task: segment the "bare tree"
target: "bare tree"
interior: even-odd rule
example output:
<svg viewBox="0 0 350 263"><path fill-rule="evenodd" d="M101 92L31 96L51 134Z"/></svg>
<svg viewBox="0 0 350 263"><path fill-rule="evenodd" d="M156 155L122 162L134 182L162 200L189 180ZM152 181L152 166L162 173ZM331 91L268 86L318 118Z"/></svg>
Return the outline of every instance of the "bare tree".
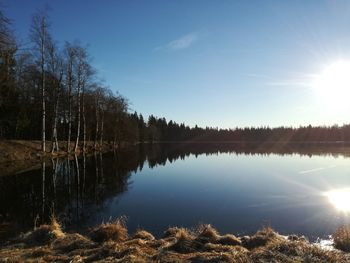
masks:
<svg viewBox="0 0 350 263"><path fill-rule="evenodd" d="M103 140L104 124L104 117L106 106L106 93L107 89L103 87L97 85L95 91L94 90L95 96L95 113L96 117L95 140L94 146L96 150L97 147L98 141L99 139L99 147L102 147ZM99 128L99 124L100 122L100 126ZM98 135L100 135L99 137L98 139Z"/></svg>
<svg viewBox="0 0 350 263"><path fill-rule="evenodd" d="M99 99L99 98L97 95L95 98L95 118L96 116L95 125L95 135L94 148L96 151L98 138L99 128L99 102L100 104Z"/></svg>
<svg viewBox="0 0 350 263"><path fill-rule="evenodd" d="M102 97L100 101L101 102L100 105L101 124L100 137L100 146L102 150L103 142L103 137L104 133L103 135L104 129L104 120L105 114L106 104L103 97Z"/></svg>
<svg viewBox="0 0 350 263"><path fill-rule="evenodd" d="M46 150L45 146L46 140L46 89L45 85L46 57L46 49L47 43L50 38L50 36L48 33L47 15L45 11L38 11L33 17L32 21L31 32L30 37L34 44L34 49L38 52L40 57L39 61L41 76L41 85L42 107L42 151L45 152Z"/></svg>
<svg viewBox="0 0 350 263"><path fill-rule="evenodd" d="M71 44L67 42L65 47L66 63L66 84L67 88L68 104L68 115L67 119L68 125L67 146L67 151L69 154L70 150L71 133L72 123L72 93L74 77L73 74L73 68L75 60L76 54L75 55L76 52L74 48Z"/></svg>
<svg viewBox="0 0 350 263"><path fill-rule="evenodd" d="M30 34L33 45L29 52L25 48L19 48L11 32L10 21L0 11L0 136L9 139L13 137L27 139L41 138L41 150L46 153L47 138L51 135L51 154L59 150L59 138L65 138L67 145L66 149L69 153L73 150L78 151L82 140L82 151L86 152L87 140L95 140L94 145L96 150L100 150L106 141L116 144L117 140L132 139L137 140L136 132L132 131L133 125L128 125L129 121L135 122L128 114L127 103L123 106L118 96L111 95L110 89L98 84L93 84L94 72L88 60L88 53L86 49L77 44L66 43L62 51L51 38L49 32L48 18L45 11L38 11L33 17ZM124 128L125 125L132 128Z"/></svg>
<svg viewBox="0 0 350 263"><path fill-rule="evenodd" d="M86 114L86 103L85 99L86 95L86 90L88 86L89 81L91 78L95 73L89 63L85 63L85 78L83 79L82 88L82 108L83 126L83 151L85 154L86 150L86 137L87 133Z"/></svg>
<svg viewBox="0 0 350 263"><path fill-rule="evenodd" d="M10 19L6 17L2 11L0 11L0 46L1 48L5 47L7 48L10 44L10 46L14 44L14 39L12 33L10 29L11 21Z"/></svg>
<svg viewBox="0 0 350 263"><path fill-rule="evenodd" d="M53 110L54 112L52 130L52 145L51 152L53 153L55 149L59 152L58 138L57 131L58 113L59 103L61 95L62 84L63 76L63 60L61 55L57 51L55 44L51 40L48 44L48 68L51 75L52 85L54 92L54 105Z"/></svg>
<svg viewBox="0 0 350 263"><path fill-rule="evenodd" d="M83 124L83 152L85 156L86 148L86 120L85 103L85 98L86 82L83 83L82 92L82 108Z"/></svg>
<svg viewBox="0 0 350 263"><path fill-rule="evenodd" d="M77 152L79 144L80 131L81 121L81 92L84 88L88 76L87 59L87 54L86 49L80 46L76 46L77 62L77 100L78 104L77 108L78 112L77 123L77 130L75 146L75 152ZM84 120L84 134L85 132L85 112L83 112ZM85 151L85 137L84 139L84 145L83 147Z"/></svg>
<svg viewBox="0 0 350 263"><path fill-rule="evenodd" d="M13 136L16 132L14 128L18 118L17 109L17 100L18 96L16 84L16 74L15 70L16 61L15 57L17 50L17 45L11 29L11 22L0 10L0 80L0 137L3 137L5 134L9 136Z"/></svg>
<svg viewBox="0 0 350 263"><path fill-rule="evenodd" d="M94 148L96 151L97 147L98 140L99 128L99 112L100 112L101 88L97 85L95 83L94 87L95 105L95 133Z"/></svg>

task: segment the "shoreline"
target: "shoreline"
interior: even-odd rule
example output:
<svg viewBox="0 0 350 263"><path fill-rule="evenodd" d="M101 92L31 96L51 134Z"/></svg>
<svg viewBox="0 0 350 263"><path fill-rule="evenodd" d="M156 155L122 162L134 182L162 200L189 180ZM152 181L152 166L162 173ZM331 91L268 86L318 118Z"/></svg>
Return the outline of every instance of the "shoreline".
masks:
<svg viewBox="0 0 350 263"><path fill-rule="evenodd" d="M311 243L302 236L291 235L287 237L279 234L269 227L264 228L258 231L254 235L240 237L230 234L221 235L212 225L200 225L192 230L176 227L172 227L166 230L161 238L157 239L150 233L141 229L130 235L123 219L118 219L112 222L102 224L93 228L85 235L77 233L65 233L58 222L54 218L50 225L41 225L31 232L22 235L16 239L8 242L0 248L0 262L52 262L58 261L63 262L306 262L350 262L350 254L337 249L326 249L316 244Z"/></svg>
<svg viewBox="0 0 350 263"><path fill-rule="evenodd" d="M50 157L57 158L72 155L76 155L78 156L83 153L81 149L75 152L73 151L69 152L65 151L67 142L65 141L59 141L59 145L61 150L57 152L51 153L51 151L47 151L43 154L41 150L41 141L35 140L0 140L0 164L8 162L16 161L39 160L43 158ZM94 149L94 142L89 140L86 144L86 153L88 154L96 152L104 153L113 150L113 146L105 142L104 142L102 146L98 145L98 148ZM46 148L51 150L51 142L46 142ZM71 149L74 149L74 142L71 142Z"/></svg>
<svg viewBox="0 0 350 263"><path fill-rule="evenodd" d="M249 153L254 152L258 154L272 153L281 154L293 154L297 153L301 155L320 155L327 154L337 156L341 155L345 157L350 157L350 142L273 142L269 141L265 142L236 142L231 141L223 142L201 141L159 141L151 143L147 142L123 143L117 148L107 142L103 143L102 147L98 146L95 150L93 141L86 142L86 149L85 154L89 156L96 153L101 154L112 152L119 149L125 149L129 147L141 144L150 146L157 145L176 145L176 147L183 147L187 149L189 147L203 147L208 146L212 150L212 145L217 145L217 149L228 150L232 146L232 151L236 151L240 153L245 153L245 149ZM67 141L59 141L60 151L53 153L47 151L44 155L41 151L41 141L37 140L0 140L0 167L1 171L0 176L15 174L41 168L41 160L48 160L67 157L71 158L84 154L80 149L76 152L72 151L69 153L65 152ZM47 142L46 146L47 150L51 148L51 142ZM74 142L71 142L71 149L74 149ZM223 145L226 145L223 149Z"/></svg>
<svg viewBox="0 0 350 263"><path fill-rule="evenodd" d="M41 141L37 140L0 140L0 165L6 163L21 161L37 161L43 158L58 158L68 156L80 155L83 153L81 147L77 152L71 151L69 154L66 150L67 141L59 141L60 151L52 153L50 151L46 151L44 155L41 150ZM219 142L211 141L157 141L152 143L147 142L143 142L143 144L161 144L165 145L169 144L190 145L209 145L214 144L223 145L239 145L241 146L258 145L262 147L271 148L278 146L276 150L280 150L281 147L290 146L298 146L314 148L319 146L319 151L315 150L315 153L323 151L337 154L350 155L350 142L329 141L327 142L319 141L321 142L311 142L307 141L303 142L294 142L276 141L256 142L234 141L217 141ZM104 153L112 151L116 149L113 145L106 142L104 142L102 146L99 145L95 150L93 141L86 141L86 154L90 154L95 152ZM141 142L129 143L124 142L121 147L140 144ZM46 142L46 149L51 149L51 142ZM74 149L74 142L71 142L71 149ZM305 150L302 147L301 150Z"/></svg>
<svg viewBox="0 0 350 263"><path fill-rule="evenodd" d="M48 152L47 151L44 155L41 151L41 141L17 140L0 140L0 167L1 171L0 176L5 176L13 174L16 174L36 169L41 169L41 160L61 158L73 156L79 156L83 153L82 151L72 152L68 153L62 150L54 153ZM94 142L89 141L91 142L87 142L87 149L86 154L89 155L96 153L105 153L113 151L113 147L106 143L101 147L95 150L93 147ZM59 144L63 150L66 146L66 141L60 141ZM50 149L51 145L51 142L46 145L47 149ZM71 145L72 149L74 147L74 143L72 141Z"/></svg>

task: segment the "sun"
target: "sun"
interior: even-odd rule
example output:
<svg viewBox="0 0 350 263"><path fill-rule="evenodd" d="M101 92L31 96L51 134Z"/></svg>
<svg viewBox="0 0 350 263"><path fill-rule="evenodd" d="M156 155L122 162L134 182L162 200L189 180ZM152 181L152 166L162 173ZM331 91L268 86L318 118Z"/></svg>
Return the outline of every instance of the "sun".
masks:
<svg viewBox="0 0 350 263"><path fill-rule="evenodd" d="M349 213L350 211L350 189L336 189L338 190L333 190L326 193L326 195L328 198L330 203L338 210L342 212Z"/></svg>
<svg viewBox="0 0 350 263"><path fill-rule="evenodd" d="M324 68L324 69L321 73L314 76L312 86L315 90L316 94L319 95L322 100L322 102L329 106L336 107L341 107L348 106L349 102L350 94L350 61L344 60L339 60L329 65Z"/></svg>

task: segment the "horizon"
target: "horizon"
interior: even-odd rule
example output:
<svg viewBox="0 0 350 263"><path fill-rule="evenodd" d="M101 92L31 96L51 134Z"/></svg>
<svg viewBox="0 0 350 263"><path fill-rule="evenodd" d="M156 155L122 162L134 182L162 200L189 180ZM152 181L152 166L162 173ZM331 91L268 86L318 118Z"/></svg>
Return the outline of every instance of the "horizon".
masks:
<svg viewBox="0 0 350 263"><path fill-rule="evenodd" d="M99 74L110 88L128 98L132 102L131 110L143 114L147 119L150 114L193 127L217 127L221 129L234 129L238 127L283 127L347 125L350 106L346 102L350 81L345 78L342 88L324 87L323 83L332 84L336 77L329 68L336 64L345 74L350 74L350 41L348 23L350 19L347 14L350 9L350 3L346 1L321 1L295 2L253 1L248 3L243 1L215 3L208 1L185 3L181 1L116 2L110 1L102 3L61 1L56 3L40 0L31 2L16 0L5 4L5 13L12 20L16 37L22 41L28 38L31 17L35 11L48 4L52 35L60 43L77 39L87 46Z"/></svg>

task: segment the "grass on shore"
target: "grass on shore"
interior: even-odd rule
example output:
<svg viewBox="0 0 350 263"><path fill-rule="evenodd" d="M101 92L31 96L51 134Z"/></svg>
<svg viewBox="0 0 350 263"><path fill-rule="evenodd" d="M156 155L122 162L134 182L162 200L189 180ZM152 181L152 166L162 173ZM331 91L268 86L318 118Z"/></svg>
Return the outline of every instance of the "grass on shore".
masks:
<svg viewBox="0 0 350 263"><path fill-rule="evenodd" d="M150 233L141 229L132 235L129 235L123 219L103 224L94 228L85 236L75 233L64 233L57 221L53 217L51 225L43 225L0 248L0 262L262 262L350 262L350 255L338 250L325 250L316 245L309 243L306 239L293 236L288 239L278 234L270 228L264 228L252 236L238 237L231 234L222 235L210 225L201 225L191 231L184 228L173 227L166 230L162 238L157 239ZM346 236L348 243L350 236Z"/></svg>
<svg viewBox="0 0 350 263"><path fill-rule="evenodd" d="M338 249L348 252L350 252L350 226L343 226L339 228L338 228L334 235L333 236L334 242L334 246Z"/></svg>
<svg viewBox="0 0 350 263"><path fill-rule="evenodd" d="M46 152L44 155L41 150L41 141L11 140L0 140L0 169L1 171L0 176L6 176L41 168L41 160L48 158L55 158L66 157L69 155L66 151L66 141L59 141L60 151L51 154L51 142L46 142ZM112 146L106 142L104 142L102 147L99 146L96 150L99 153L103 153L114 150ZM94 153L94 142L90 141L87 142L85 154L91 155L90 154ZM76 152L74 152L74 141L71 144L71 149L70 158L73 158L74 154L78 155L82 153L81 148Z"/></svg>
<svg viewBox="0 0 350 263"><path fill-rule="evenodd" d="M39 159L44 156L54 156L52 157L67 156L67 141L59 141L59 146L60 150L51 154L52 143L49 141L46 142L46 152L47 153L43 154L41 148L41 141L33 140L0 140L0 163L2 163L22 160L35 160ZM106 142L99 146L95 149L100 152L106 152L111 150L112 146ZM89 153L94 152L94 141L86 141L86 152ZM75 142L72 141L70 145L71 150L70 154L74 154L74 150ZM75 154L80 154L82 149L82 141L78 150Z"/></svg>

